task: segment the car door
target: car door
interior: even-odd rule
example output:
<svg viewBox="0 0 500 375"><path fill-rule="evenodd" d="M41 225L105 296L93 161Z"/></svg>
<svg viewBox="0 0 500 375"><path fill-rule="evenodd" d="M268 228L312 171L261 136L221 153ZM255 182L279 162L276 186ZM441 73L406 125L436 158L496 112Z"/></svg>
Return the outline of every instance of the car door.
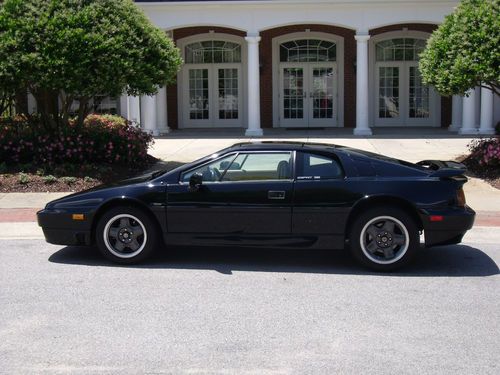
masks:
<svg viewBox="0 0 500 375"><path fill-rule="evenodd" d="M340 163L333 154L326 154L298 151L296 157L296 176L294 198L293 202L292 231L294 235L309 235L328 236L339 246L343 246L345 225L355 195L348 190L348 183Z"/></svg>
<svg viewBox="0 0 500 375"><path fill-rule="evenodd" d="M167 227L169 233L201 234L218 236L230 234L243 236L264 234L269 235L273 234L282 235L291 233L291 207L293 183L292 178L292 151L246 151L231 153L181 173L178 183L167 187ZM190 189L189 180L194 173L201 173L203 180L200 188L196 190Z"/></svg>

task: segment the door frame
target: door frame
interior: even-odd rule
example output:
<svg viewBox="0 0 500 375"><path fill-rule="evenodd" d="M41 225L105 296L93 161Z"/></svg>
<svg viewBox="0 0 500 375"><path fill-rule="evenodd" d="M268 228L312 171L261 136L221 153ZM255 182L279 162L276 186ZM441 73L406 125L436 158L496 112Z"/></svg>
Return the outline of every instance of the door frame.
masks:
<svg viewBox="0 0 500 375"><path fill-rule="evenodd" d="M180 51L183 59L185 60L185 49L186 45L196 42L215 40L227 41L240 44L241 48L241 63L200 64L183 64L181 69L177 74L177 111L178 129L201 128L228 127L243 128L248 121L248 113L247 86L248 82L247 77L247 52L246 43L243 37L224 33L209 32L207 33L194 35L176 40L176 44ZM185 107L188 103L186 73L189 67L206 67L209 71L210 77L210 70L216 70L212 68L234 68L237 64L240 68L239 81L239 106L240 114L237 123L233 121L229 121L225 123L216 123L214 117L215 113L211 110L209 122L199 123L199 120L193 120L197 122L193 124L191 120L185 117L187 112ZM214 87L210 90L209 95L213 95L218 89ZM215 108L215 104L210 107Z"/></svg>
<svg viewBox="0 0 500 375"><path fill-rule="evenodd" d="M369 98L369 120L370 126L379 127L404 126L433 127L440 127L441 111L441 97L436 93L434 93L434 100L430 99L429 108L431 115L428 123L415 123L411 121L407 123L398 122L393 124L386 122L377 121L378 117L377 113L378 109L378 81L378 64L383 64L376 62L375 47L377 43L386 40L398 38L414 38L427 40L431 34L426 32L402 29L404 30L387 32L372 36L369 41ZM416 62L414 61L394 61L392 62L382 62L385 63L406 63L402 65L410 66L408 65ZM402 110L400 103L400 111ZM404 103L405 107L408 104ZM400 80L402 79L400 73Z"/></svg>
<svg viewBox="0 0 500 375"><path fill-rule="evenodd" d="M338 103L338 95L336 91L338 78L337 62L290 62L288 63L280 63L279 68L279 105L280 125L283 127L328 127L337 126L338 114L337 101ZM316 68L331 68L333 72L333 115L332 119L313 118L313 98L311 94L313 90L312 84L313 78L313 70ZM303 117L300 119L285 119L284 114L284 99L283 95L284 89L284 80L283 69L300 68L303 70Z"/></svg>
<svg viewBox="0 0 500 375"><path fill-rule="evenodd" d="M337 75L336 79L337 91L336 105L338 114L336 123L328 126L335 127L344 127L344 38L338 35L321 32L304 31L304 32L289 33L272 39L272 60L273 64L272 68L273 96L273 127L290 127L281 123L281 94L280 57L279 50L280 44L297 39L319 39L329 41L336 44L336 62L324 62L329 64L334 63L337 67ZM305 64L303 63L282 63L285 64ZM318 62L318 64L322 64L323 62ZM316 64L314 63L306 63L309 64Z"/></svg>

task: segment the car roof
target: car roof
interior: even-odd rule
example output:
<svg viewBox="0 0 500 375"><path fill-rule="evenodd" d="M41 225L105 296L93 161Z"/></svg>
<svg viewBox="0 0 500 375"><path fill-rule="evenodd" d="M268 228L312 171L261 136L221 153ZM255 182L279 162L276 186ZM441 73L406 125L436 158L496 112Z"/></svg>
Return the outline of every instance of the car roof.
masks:
<svg viewBox="0 0 500 375"><path fill-rule="evenodd" d="M308 149L312 149L328 151L332 151L336 148L337 149L342 146L325 143L302 142L292 141L254 141L250 142L245 142L237 143L231 146L226 150L241 150L291 150Z"/></svg>

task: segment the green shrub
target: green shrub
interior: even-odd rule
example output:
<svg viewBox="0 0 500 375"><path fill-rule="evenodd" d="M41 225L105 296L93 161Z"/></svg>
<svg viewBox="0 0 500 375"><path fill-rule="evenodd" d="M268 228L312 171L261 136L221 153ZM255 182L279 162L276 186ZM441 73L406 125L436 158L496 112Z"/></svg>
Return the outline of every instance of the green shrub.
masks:
<svg viewBox="0 0 500 375"><path fill-rule="evenodd" d="M19 183L23 185L28 184L30 180L29 175L25 173L21 172L19 175L18 180Z"/></svg>
<svg viewBox="0 0 500 375"><path fill-rule="evenodd" d="M57 178L55 176L51 175L48 175L43 177L43 180L45 184L52 184L56 182L57 182Z"/></svg>
<svg viewBox="0 0 500 375"><path fill-rule="evenodd" d="M0 174L4 174L7 173L8 170L7 165L5 162L1 162L0 165Z"/></svg>
<svg viewBox="0 0 500 375"><path fill-rule="evenodd" d="M125 164L137 166L145 164L147 160L147 149L153 142L153 137L123 118L115 116L93 114L88 116L81 127L72 122L70 126L63 127L54 136L40 130L39 124L30 123L25 118L21 117L0 122L0 159L7 164L33 164L50 168L57 165L62 167L66 170L75 166L79 169L83 163L96 164Z"/></svg>
<svg viewBox="0 0 500 375"><path fill-rule="evenodd" d="M75 177L66 176L61 178L61 181L69 185L70 185L76 182L77 180L77 178Z"/></svg>

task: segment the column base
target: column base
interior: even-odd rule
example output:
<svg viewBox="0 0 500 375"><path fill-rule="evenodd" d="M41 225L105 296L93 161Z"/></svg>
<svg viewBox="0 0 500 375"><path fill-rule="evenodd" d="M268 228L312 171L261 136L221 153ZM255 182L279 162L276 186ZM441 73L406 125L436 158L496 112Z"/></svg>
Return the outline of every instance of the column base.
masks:
<svg viewBox="0 0 500 375"><path fill-rule="evenodd" d="M476 128L461 128L458 133L458 134L463 135L474 135L478 134L478 129Z"/></svg>
<svg viewBox="0 0 500 375"><path fill-rule="evenodd" d="M495 129L481 129L481 127L478 131L478 134L485 135L494 135L495 133Z"/></svg>
<svg viewBox="0 0 500 375"><path fill-rule="evenodd" d="M261 129L247 129L245 132L245 136L252 137L259 137L263 136L263 130Z"/></svg>
<svg viewBox="0 0 500 375"><path fill-rule="evenodd" d="M448 131L458 132L460 130L461 126L459 125L450 124L448 128Z"/></svg>
<svg viewBox="0 0 500 375"><path fill-rule="evenodd" d="M172 130L168 127L164 128L159 129L159 133L160 137L162 135L166 135L170 133L171 131Z"/></svg>
<svg viewBox="0 0 500 375"><path fill-rule="evenodd" d="M373 134L370 128L355 128L353 132L354 135L363 136L368 136Z"/></svg>

